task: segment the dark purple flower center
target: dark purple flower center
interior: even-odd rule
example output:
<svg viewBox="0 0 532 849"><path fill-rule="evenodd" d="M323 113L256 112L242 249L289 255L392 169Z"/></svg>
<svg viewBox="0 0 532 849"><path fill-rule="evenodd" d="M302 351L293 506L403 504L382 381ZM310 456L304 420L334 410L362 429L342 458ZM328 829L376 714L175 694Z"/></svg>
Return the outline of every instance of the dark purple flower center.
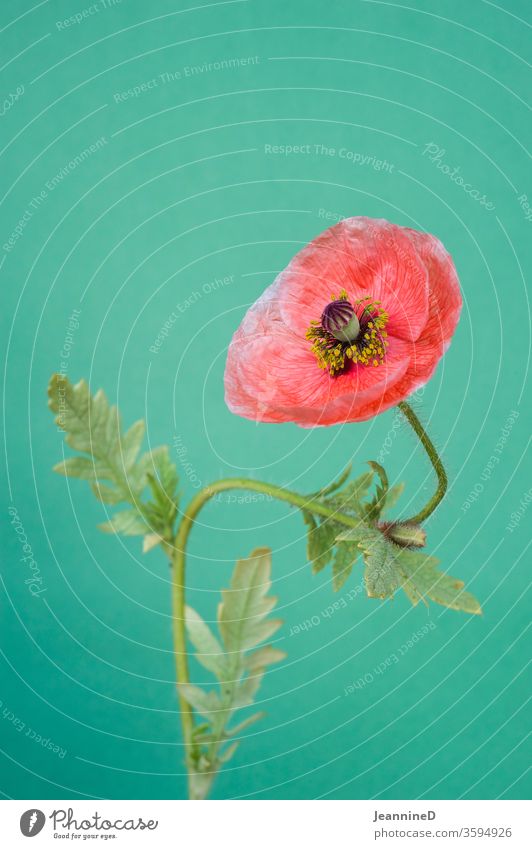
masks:
<svg viewBox="0 0 532 849"><path fill-rule="evenodd" d="M356 313L350 302L341 298L331 301L324 309L321 316L321 326L330 334L340 341L345 342L354 342L360 333L360 324Z"/></svg>
<svg viewBox="0 0 532 849"><path fill-rule="evenodd" d="M312 350L316 357L319 368L327 369L332 377L346 369L350 361L365 366L377 367L384 362L387 344L385 327L389 316L382 308L379 301L375 301L369 296L351 302L348 297L346 291L342 290L338 298L333 298L323 309L320 319L311 321L305 337L312 342Z"/></svg>

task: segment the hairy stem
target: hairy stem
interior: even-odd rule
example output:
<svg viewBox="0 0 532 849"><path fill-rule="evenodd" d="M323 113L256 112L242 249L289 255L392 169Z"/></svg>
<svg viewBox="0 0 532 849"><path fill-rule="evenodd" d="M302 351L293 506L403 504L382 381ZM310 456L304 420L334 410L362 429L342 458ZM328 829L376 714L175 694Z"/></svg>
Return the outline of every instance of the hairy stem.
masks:
<svg viewBox="0 0 532 849"><path fill-rule="evenodd" d="M437 475L438 483L437 488L433 496L421 510L418 514L408 520L408 521L416 524L420 524L432 514L443 498L446 492L448 484L447 475L442 462L434 445L413 409L407 402L403 401L397 405L414 430L425 450Z"/></svg>

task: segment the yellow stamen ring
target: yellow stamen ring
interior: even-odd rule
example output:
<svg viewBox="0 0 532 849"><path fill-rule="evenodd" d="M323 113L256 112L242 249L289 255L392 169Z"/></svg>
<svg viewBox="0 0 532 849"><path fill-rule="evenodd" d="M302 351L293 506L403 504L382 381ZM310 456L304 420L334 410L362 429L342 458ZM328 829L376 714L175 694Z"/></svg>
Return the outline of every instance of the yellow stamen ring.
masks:
<svg viewBox="0 0 532 849"><path fill-rule="evenodd" d="M389 316L381 307L379 301L374 301L368 296L350 304L346 291L342 290L339 296L332 296L330 305L323 310L321 321L314 320L306 333L306 338L312 342L312 350L320 368L327 369L332 377L342 371L346 365L346 360L362 365L376 367L384 362L388 342L385 329ZM355 339L337 338L343 334L338 333L338 322L347 324L349 320L349 305L352 315L356 316L360 325L360 329ZM356 326L356 321L350 324Z"/></svg>

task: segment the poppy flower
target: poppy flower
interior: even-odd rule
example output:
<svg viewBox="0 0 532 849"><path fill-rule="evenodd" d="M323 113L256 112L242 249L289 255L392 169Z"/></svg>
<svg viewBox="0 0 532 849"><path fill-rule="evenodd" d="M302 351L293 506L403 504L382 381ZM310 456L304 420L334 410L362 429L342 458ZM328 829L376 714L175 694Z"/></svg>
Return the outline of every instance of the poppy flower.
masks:
<svg viewBox="0 0 532 849"><path fill-rule="evenodd" d="M225 374L226 403L231 411L244 417L267 422L294 422L303 427L367 420L403 400L431 377L456 328L462 303L457 275L452 259L436 237L378 219L353 216L324 231L297 254L248 311L230 343Z"/></svg>

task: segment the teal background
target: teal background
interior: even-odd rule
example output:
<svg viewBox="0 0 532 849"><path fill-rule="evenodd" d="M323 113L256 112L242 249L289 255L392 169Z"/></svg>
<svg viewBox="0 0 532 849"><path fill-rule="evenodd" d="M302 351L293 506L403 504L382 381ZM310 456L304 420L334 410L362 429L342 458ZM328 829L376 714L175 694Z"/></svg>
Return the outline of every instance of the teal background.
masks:
<svg viewBox="0 0 532 849"><path fill-rule="evenodd" d="M303 525L297 512L275 502L211 503L192 537L188 575L190 603L211 619L234 560L260 543L272 546L275 589L285 624L277 642L289 658L267 674L258 703L268 717L248 731L237 755L216 782L216 798L526 798L528 692L527 530L530 526L525 389L530 340L525 275L530 259L530 221L520 197L528 192L528 2L336 2L234 2L199 4L121 0L64 29L56 23L91 6L80 2L12 2L1 7L2 99L23 85L23 94L1 115L1 210L2 341L5 358L5 481L1 602L1 792L11 798L182 798L185 792L172 651L168 567L160 551L142 556L139 541L106 537L96 529L106 515L83 482L66 480L50 472L64 449L46 406L46 384L59 367L70 314L81 309L66 368L70 379L86 378L120 405L126 424L145 415L150 445L168 442L181 471L183 498L219 476L244 474L309 492L326 483L353 457L357 471L383 451L391 479L407 481L402 511L418 509L434 484L424 455L392 410L365 424L310 430L239 420L223 404L223 370L227 345L246 309L299 248L332 222L322 214L375 216L437 234L453 255L462 281L465 309L452 345L417 407L445 457L452 485L445 503L427 525L430 549L482 600L484 616L470 617L434 606L412 609L403 594L382 605L356 592L358 572L343 595L347 602L330 616L322 614L335 599L327 572L313 578L306 560ZM34 599L24 581L28 573L7 507L16 507L47 590ZM45 184L101 136L106 139L50 192ZM256 56L253 63L185 76L185 67ZM31 202L44 189L46 193L11 251L4 246ZM436 163L459 171L493 209L466 194ZM149 351L165 321L176 308L180 315L156 355ZM310 145L311 154L267 155L264 145ZM25 734L29 727L67 752L62 758ZM154 79L160 83L120 102L115 95ZM511 412L516 412L496 464L491 459ZM356 165L338 154L341 147L376 160ZM424 633L397 663L389 661L418 630ZM434 162L423 152L430 142L446 152ZM347 696L344 688L365 676L368 682ZM336 155L315 154L314 144L336 149ZM182 75L162 85L160 74Z"/></svg>

